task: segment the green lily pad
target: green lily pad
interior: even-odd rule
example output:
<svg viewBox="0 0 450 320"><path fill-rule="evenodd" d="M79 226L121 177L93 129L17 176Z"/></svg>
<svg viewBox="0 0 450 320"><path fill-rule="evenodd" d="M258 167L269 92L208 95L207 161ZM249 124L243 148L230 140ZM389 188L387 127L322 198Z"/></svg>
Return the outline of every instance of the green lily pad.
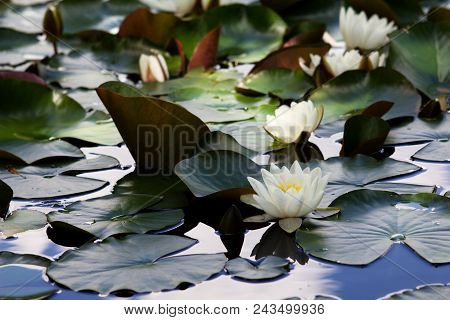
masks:
<svg viewBox="0 0 450 320"><path fill-rule="evenodd" d="M400 190L416 192L414 188L420 187L413 185L390 183L374 183L389 178L396 177L421 170L419 166L406 162L399 161L389 158L382 160L377 160L368 156L362 155L357 155L351 158L345 157L333 157L326 160L313 160L304 165L312 168L320 167L324 174L329 174L329 181L320 206L325 207L329 205L336 198L345 193L353 190L365 188L380 190L385 188L396 192ZM427 189L421 190L434 190L434 186L420 186Z"/></svg>
<svg viewBox="0 0 450 320"><path fill-rule="evenodd" d="M125 176L125 177L118 181L114 189L114 194L142 194L157 197L163 197L162 201L155 204L152 208L155 209L169 209L187 207L188 203L187 193L189 191L179 178L174 175L169 176L163 175L141 175L135 172L134 172Z"/></svg>
<svg viewBox="0 0 450 320"><path fill-rule="evenodd" d="M300 69L293 71L288 69L276 68L262 70L255 74L248 75L239 86L240 88L274 96L284 99L299 99L310 89L314 87L313 80Z"/></svg>
<svg viewBox="0 0 450 320"><path fill-rule="evenodd" d="M13 192L11 188L5 183L1 180L0 181L0 217L4 217L7 213L9 209L9 205L11 200L13 196Z"/></svg>
<svg viewBox="0 0 450 320"><path fill-rule="evenodd" d="M450 300L450 284L445 285L441 284L434 284L432 285L426 285L415 288L417 289L412 289L404 290L400 292L391 294L383 298L383 300Z"/></svg>
<svg viewBox="0 0 450 320"><path fill-rule="evenodd" d="M172 56L167 53L160 50L156 50L154 45L144 39L126 38L111 34L106 32L95 30L90 30L70 35L65 35L62 40L69 45L72 49L67 55L59 54L49 59L48 64L54 68L64 67L65 69L76 70L93 70L97 71L106 70L128 74L139 74L139 67L138 62L141 54L150 52L155 50L162 53L168 65L169 71L172 75L179 71L179 58L176 56Z"/></svg>
<svg viewBox="0 0 450 320"><path fill-rule="evenodd" d="M445 141L434 141L428 144L424 147L417 151L411 158L415 160L435 161L440 162L450 162L450 140Z"/></svg>
<svg viewBox="0 0 450 320"><path fill-rule="evenodd" d="M48 276L55 281L73 290L91 290L104 294L120 290L130 290L138 293L149 292L158 292L164 290L174 289L183 283L197 284L220 272L224 266L227 258L222 254L204 254L168 256L188 248L195 244L196 240L183 237L168 235L130 235L121 239L109 238L100 243L89 243L76 250L67 251L56 261L51 264L47 272Z"/></svg>
<svg viewBox="0 0 450 320"><path fill-rule="evenodd" d="M4 28L0 28L0 65L9 65L14 66L29 60L37 60L47 56L53 54L53 50L51 44L43 40L39 40L36 34L26 34L10 29Z"/></svg>
<svg viewBox="0 0 450 320"><path fill-rule="evenodd" d="M0 277L2 281L0 284L0 300L29 300L44 299L56 293L59 290L49 283L44 281L42 277L42 270L32 269L28 267L18 266L5 266L0 268Z"/></svg>
<svg viewBox="0 0 450 320"><path fill-rule="evenodd" d="M98 156L100 157L89 159L82 159L77 161L69 160L30 166L13 166L8 163L0 163L0 178L14 190L14 198L23 199L42 199L67 196L89 192L100 189L108 184L107 182L94 179L78 177L73 175L86 172L100 170L115 168L119 166L119 162L115 159L107 156Z"/></svg>
<svg viewBox="0 0 450 320"><path fill-rule="evenodd" d="M216 150L198 154L191 158L179 162L175 167L175 172L180 179L185 183L193 194L197 197L202 197L230 189L235 189L237 193L251 193L251 187L247 179L248 176L256 178L260 176L261 167L246 157L238 153L230 151Z"/></svg>
<svg viewBox="0 0 450 320"><path fill-rule="evenodd" d="M100 70L60 70L54 69L40 64L38 65L39 75L48 83L54 83L58 84L61 88L75 89L79 88L90 89L94 89L101 85L101 84L105 82L118 80L113 73Z"/></svg>
<svg viewBox="0 0 450 320"><path fill-rule="evenodd" d="M385 254L394 242L400 242L407 245L422 257L431 263L450 263L450 249L446 244L450 239L450 199L434 194L423 194L401 195L389 192L368 190L358 190L346 194L333 201L331 206L341 208L341 214L325 219L305 219L296 236L300 245L313 256L340 263L355 265L364 265L372 262Z"/></svg>
<svg viewBox="0 0 450 320"><path fill-rule="evenodd" d="M106 1L98 0L64 0L57 4L63 21L64 31L66 33L74 33L89 29L104 30L108 31L119 26L124 17L129 13L142 5L142 3L136 0L110 0Z"/></svg>
<svg viewBox="0 0 450 320"><path fill-rule="evenodd" d="M450 31L450 21L437 22L439 23L426 22L420 23L414 26L410 31L392 39L390 46L389 61L391 67L399 71L417 87L431 98L450 95L450 63L448 57L450 54L450 46L448 40L448 35Z"/></svg>
<svg viewBox="0 0 450 320"><path fill-rule="evenodd" d="M42 141L0 140L0 158L16 160L30 164L42 159L63 157L74 158L83 158L84 156L80 149L68 142L62 140Z"/></svg>
<svg viewBox="0 0 450 320"><path fill-rule="evenodd" d="M64 155L68 153L72 156L79 156L79 152L68 144L58 143L47 144L47 142L60 138L72 138L98 144L114 145L120 143L122 139L109 116L99 111L88 113L75 101L61 93L39 84L13 79L0 79L0 98L3 102L3 108L0 117L0 145L7 145L6 152L11 153L18 158L22 155L26 156L25 162L33 162L47 157L43 151L39 152L32 142L37 142L38 146L48 148L50 157L57 155ZM18 149L14 144L15 140L22 148L16 152L13 152ZM30 154L25 148L30 146Z"/></svg>
<svg viewBox="0 0 450 320"><path fill-rule="evenodd" d="M140 90L128 85L118 82L108 82L98 88L97 92L116 123L133 157L136 161L138 169L144 172L170 173L177 162L196 153L198 145L209 130L203 121L180 106L157 98L145 96Z"/></svg>
<svg viewBox="0 0 450 320"><path fill-rule="evenodd" d="M32 265L42 267L48 267L52 260L45 257L31 254L18 254L13 252L5 251L0 251L0 266L9 265Z"/></svg>
<svg viewBox="0 0 450 320"><path fill-rule="evenodd" d="M280 276L289 272L289 267L290 263L288 260L275 256L268 256L255 261L242 258L238 258L228 261L225 267L229 274L234 277L241 279L250 280L267 280L276 278Z"/></svg>
<svg viewBox="0 0 450 320"><path fill-rule="evenodd" d="M243 121L222 126L219 130L231 136L242 146L246 148L260 153L264 153L273 150L279 149L285 147L285 145L281 144L273 139L263 128L264 122L247 121Z"/></svg>
<svg viewBox="0 0 450 320"><path fill-rule="evenodd" d="M233 122L247 120L253 118L254 116L253 114L244 110L236 109L227 110L223 110L205 106L205 104L213 103L215 102L208 99L203 100L205 101L201 101L196 100L179 102L179 104L191 113L206 123L214 123Z"/></svg>
<svg viewBox="0 0 450 320"><path fill-rule="evenodd" d="M64 225L70 225L87 232L100 239L104 239L110 236L118 234L135 233L144 233L152 231L158 231L175 225L181 222L184 216L182 210L158 211L146 211L145 209L160 201L162 197L155 197L143 195L110 195L104 197L85 201L77 202L68 206L62 211L55 211L48 214L48 222L55 228L64 229Z"/></svg>
<svg viewBox="0 0 450 320"><path fill-rule="evenodd" d="M390 132L386 141L386 144L391 145L414 143L420 143L432 141L445 140L450 139L450 117L446 112L442 116L435 119L425 119L417 118L410 122L402 125L393 127Z"/></svg>
<svg viewBox="0 0 450 320"><path fill-rule="evenodd" d="M410 82L401 74L394 70L387 68L378 68L371 71L357 70L348 71L329 81L311 93L310 99L316 104L322 104L324 107L324 117L321 123L325 124L352 114L360 112L368 106L378 101L384 100L395 103L392 107L382 118L386 120L400 117L413 116L417 115L421 100L420 96Z"/></svg>
<svg viewBox="0 0 450 320"><path fill-rule="evenodd" d="M47 223L47 218L45 214L41 212L34 210L16 210L6 216L5 220L3 221L0 220L0 235L7 238L26 231L40 229L44 227Z"/></svg>
<svg viewBox="0 0 450 320"><path fill-rule="evenodd" d="M281 46L286 27L285 23L277 14L267 7L257 6L248 6L237 4L222 6L209 10L199 18L188 22L179 24L176 30L176 36L183 44L185 52L189 58L191 56L197 43L206 33L215 27L220 23L221 29L219 41L219 57L225 57L231 61L242 63L252 63L260 60L268 54Z"/></svg>
<svg viewBox="0 0 450 320"><path fill-rule="evenodd" d="M13 3L9 2L0 2L0 27L6 28L10 28L21 32L30 33L38 33L42 32L42 27L41 29L42 21L46 9L46 5L42 5L42 3L34 3L31 5L24 5L21 3Z"/></svg>

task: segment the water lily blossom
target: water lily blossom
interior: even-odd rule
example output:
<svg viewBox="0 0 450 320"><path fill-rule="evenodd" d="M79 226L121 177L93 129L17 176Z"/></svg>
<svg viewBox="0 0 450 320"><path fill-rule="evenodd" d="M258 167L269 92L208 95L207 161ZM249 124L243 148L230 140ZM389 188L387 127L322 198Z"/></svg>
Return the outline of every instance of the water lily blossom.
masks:
<svg viewBox="0 0 450 320"><path fill-rule="evenodd" d="M191 13L194 9L197 3L197 0L177 0L179 1L175 1L175 13L178 17L182 17L187 15Z"/></svg>
<svg viewBox="0 0 450 320"><path fill-rule="evenodd" d="M261 169L263 183L251 177L247 177L249 182L256 194L244 195L240 197L241 201L264 211L264 215L250 217L245 220L247 222L261 222L273 220L278 220L281 227L288 232L292 232L299 228L303 217L316 210L323 197L328 181L328 175L324 175L319 167L312 170L309 168L302 169L298 161L295 161L289 170L286 166L280 168L272 164L269 171Z"/></svg>
<svg viewBox="0 0 450 320"><path fill-rule="evenodd" d="M304 72L312 77L316 69L320 64L322 60L324 67L333 77L335 77L347 71L365 68L364 61L364 55L362 55L356 50L351 50L340 53L329 53L322 58L318 55L310 55L311 61L310 65L308 67L303 58L299 58L299 62L300 66ZM370 63L366 68L371 69L377 68L385 65L385 55L384 53L380 55L378 51L373 51L366 57Z"/></svg>
<svg viewBox="0 0 450 320"><path fill-rule="evenodd" d="M377 49L385 44L389 41L388 34L396 30L397 29L393 22L388 22L387 18L381 18L375 14L368 18L364 10L357 14L353 8L349 6L346 10L343 6L340 11L340 31L348 49L357 48L365 50L370 50Z"/></svg>
<svg viewBox="0 0 450 320"><path fill-rule="evenodd" d="M303 132L310 133L314 131L319 125L322 119L324 110L322 106L315 106L312 101L303 101L298 103L294 102L291 103L290 107L283 105L275 110L275 115L266 115L266 123L263 128L275 139L284 143L289 143L298 142L299 139Z"/></svg>
<svg viewBox="0 0 450 320"><path fill-rule="evenodd" d="M141 78L143 82L150 82L152 81L163 82L169 79L169 73L167 64L164 58L161 54L153 54L149 55L141 54L139 61L139 65Z"/></svg>

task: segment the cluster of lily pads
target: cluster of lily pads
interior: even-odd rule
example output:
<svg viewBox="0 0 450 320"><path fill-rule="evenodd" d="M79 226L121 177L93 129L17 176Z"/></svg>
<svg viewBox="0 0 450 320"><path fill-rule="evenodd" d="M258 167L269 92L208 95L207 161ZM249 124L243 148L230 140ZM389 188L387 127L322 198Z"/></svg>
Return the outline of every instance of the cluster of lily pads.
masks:
<svg viewBox="0 0 450 320"><path fill-rule="evenodd" d="M415 160L449 162L450 27L449 10L437 2L379 0L311 1L239 1L151 0L13 0L0 3L0 235L4 238L46 227L49 239L59 245L72 248L54 260L41 256L0 251L0 277L23 273L23 277L38 276L37 283L14 291L21 283L0 283L0 298L46 298L58 291L57 285L77 291L93 291L101 294L161 292L199 283L220 275L248 281L266 281L286 276L296 263L305 264L310 256L341 264L367 265L386 253L394 242L402 242L431 264L450 263L450 200L434 185L413 185L385 180L423 170L415 164L390 158L398 145L428 143L411 157ZM69 198L104 189L110 182L86 177L83 173L122 168L117 159L104 155L86 157L84 148L95 146L118 146L124 143L135 160L135 170L118 181L108 196L73 202ZM178 255L198 242L184 235L200 222L215 228L227 253ZM48 212L26 209L9 210L11 200L45 201L51 204L67 198L63 209ZM247 231L269 226L252 253L256 260L239 257ZM393 295L392 299L429 297L430 291L449 296L448 286L436 286ZM331 137L342 145L339 156L324 158L318 141ZM22 264L43 267L53 285L40 279L41 270L21 269ZM151 139L161 142L157 149L149 144L144 128L151 128ZM166 135L166 128L184 128L183 134Z"/></svg>

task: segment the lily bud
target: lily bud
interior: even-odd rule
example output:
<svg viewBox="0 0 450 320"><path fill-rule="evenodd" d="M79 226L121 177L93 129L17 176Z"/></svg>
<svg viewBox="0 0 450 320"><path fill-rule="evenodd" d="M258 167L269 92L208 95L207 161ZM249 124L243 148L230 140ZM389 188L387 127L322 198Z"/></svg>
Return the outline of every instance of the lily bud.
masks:
<svg viewBox="0 0 450 320"><path fill-rule="evenodd" d="M46 34L47 39L54 43L57 42L58 38L62 36L63 30L63 24L61 16L57 6L51 5L47 9L44 16L43 25L43 29L45 36Z"/></svg>
<svg viewBox="0 0 450 320"><path fill-rule="evenodd" d="M169 79L169 72L167 64L164 58L161 54L154 54L148 55L142 54L139 59L139 65L141 78L143 82L152 82L156 81L159 82L163 82Z"/></svg>

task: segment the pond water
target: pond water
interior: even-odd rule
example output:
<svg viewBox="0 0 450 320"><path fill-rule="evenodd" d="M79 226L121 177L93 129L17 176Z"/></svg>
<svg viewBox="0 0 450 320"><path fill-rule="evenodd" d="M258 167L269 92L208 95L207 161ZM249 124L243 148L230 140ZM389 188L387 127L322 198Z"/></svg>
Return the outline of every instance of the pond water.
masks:
<svg viewBox="0 0 450 320"><path fill-rule="evenodd" d="M317 296L335 297L343 299L377 299L395 291L414 288L421 285L436 283L450 283L450 264L436 266L425 261L404 244L394 241L392 247L380 258L367 266L351 266L328 262L311 257L305 265L295 263L287 276L272 281L260 283L240 281L227 276L220 275L210 280L183 290L174 290L160 293L138 294L127 297L118 297L113 295L102 297L94 293L83 293L62 289L49 299L229 299L258 299L313 298ZM83 151L88 155L103 154L116 157L124 168L84 174L82 176L110 181L110 185L99 191L86 195L48 202L12 201L11 210L26 207L48 212L74 201L99 197L109 194L114 186L115 182L133 170L133 160L126 147L106 147L84 148ZM420 172L389 180L420 184L434 184L438 186L437 193L442 194L450 188L450 164L411 161L409 157L424 145L397 147L391 158L411 162L424 168ZM24 232L11 239L0 240L0 250L6 250L18 253L30 253L55 258L70 248L58 245L49 240L45 229ZM182 254L227 252L225 247L213 228L201 223L185 234L200 241L196 244ZM246 232L241 257L250 258L254 247L259 243L263 234L271 227ZM324 139L312 137L311 141L318 145L326 158L337 155L341 146L332 139Z"/></svg>

